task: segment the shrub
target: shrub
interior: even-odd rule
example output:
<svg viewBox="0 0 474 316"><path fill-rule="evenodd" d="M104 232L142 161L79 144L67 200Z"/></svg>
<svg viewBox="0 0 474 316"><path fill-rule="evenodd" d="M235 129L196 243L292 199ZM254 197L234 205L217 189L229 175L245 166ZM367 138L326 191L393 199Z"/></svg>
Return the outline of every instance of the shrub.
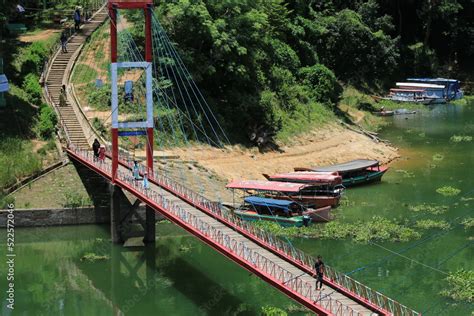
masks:
<svg viewBox="0 0 474 316"><path fill-rule="evenodd" d="M111 86L109 85L105 85L101 88L91 87L91 85L88 85L88 102L90 106L98 110L109 110L110 108L111 101L110 97L111 93Z"/></svg>
<svg viewBox="0 0 474 316"><path fill-rule="evenodd" d="M48 55L48 50L42 42L35 42L31 44L31 45L21 52L22 55L21 60L21 69L20 69L22 76L24 76L31 73L38 74L41 72L44 62Z"/></svg>
<svg viewBox="0 0 474 316"><path fill-rule="evenodd" d="M431 49L420 42L409 46L405 53L405 57L403 61L405 69L412 69L413 75L418 76L424 76L432 74L437 68L438 63L435 52Z"/></svg>
<svg viewBox="0 0 474 316"><path fill-rule="evenodd" d="M311 88L312 94L316 100L320 102L336 104L339 100L341 96L342 92L342 87L338 82L333 72L325 66L321 64L317 64L309 67L305 67L300 70L300 75L302 79L304 84Z"/></svg>
<svg viewBox="0 0 474 316"><path fill-rule="evenodd" d="M53 136L55 131L55 127L58 121L56 114L51 107L41 107L40 112L39 118L37 121L36 128L35 128L38 136L45 140L49 139Z"/></svg>
<svg viewBox="0 0 474 316"><path fill-rule="evenodd" d="M41 101L42 91L41 87L39 83L39 78L36 74L30 73L29 74L25 76L22 87L25 92L29 95L30 99L29 98L30 103L37 105L40 105Z"/></svg>
<svg viewBox="0 0 474 316"><path fill-rule="evenodd" d="M64 199L63 204L62 202L63 207L69 207L73 208L91 205L93 203L92 202L89 197L83 195L77 192L73 191L66 191L64 194Z"/></svg>
<svg viewBox="0 0 474 316"><path fill-rule="evenodd" d="M9 204L14 204L15 202L15 198L12 196L11 195L5 196L0 195L0 209L5 209L7 208Z"/></svg>
<svg viewBox="0 0 474 316"><path fill-rule="evenodd" d="M102 136L105 136L107 133L107 131L103 123L99 118L95 117L94 117L92 121L92 125L95 130Z"/></svg>

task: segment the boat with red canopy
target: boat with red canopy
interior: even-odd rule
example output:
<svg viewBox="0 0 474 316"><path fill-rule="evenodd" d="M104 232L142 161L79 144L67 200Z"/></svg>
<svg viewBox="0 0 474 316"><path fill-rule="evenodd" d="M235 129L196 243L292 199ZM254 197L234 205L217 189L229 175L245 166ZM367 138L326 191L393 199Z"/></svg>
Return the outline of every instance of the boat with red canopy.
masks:
<svg viewBox="0 0 474 316"><path fill-rule="evenodd" d="M375 160L360 159L338 164L321 167L308 167L310 168L299 167L293 169L298 172L303 171L326 172L337 172L342 178L344 187L353 186L378 181L380 181L382 177L389 168L386 166L380 166L379 161Z"/></svg>
<svg viewBox="0 0 474 316"><path fill-rule="evenodd" d="M337 206L341 195L335 192L333 195L324 195L328 192L318 184L285 182L277 181L253 180L234 180L227 185L226 188L243 190L253 195L259 194L269 198L294 201L300 203L306 207L315 208L319 208L329 206Z"/></svg>

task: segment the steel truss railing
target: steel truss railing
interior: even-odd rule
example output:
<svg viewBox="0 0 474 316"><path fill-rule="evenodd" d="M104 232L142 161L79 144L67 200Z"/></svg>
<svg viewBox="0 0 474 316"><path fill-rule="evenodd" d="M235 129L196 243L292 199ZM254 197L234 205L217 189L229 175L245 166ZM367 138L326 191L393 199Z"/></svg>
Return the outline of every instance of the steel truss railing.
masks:
<svg viewBox="0 0 474 316"><path fill-rule="evenodd" d="M142 182L135 179L129 171L125 172L117 170L117 180L133 190L137 193L145 200L153 203L158 206L176 220L190 226L200 234L227 251L242 260L268 278L273 280L301 298L321 309L325 310L330 314L356 316L362 315L350 307L331 297L331 296L315 290L315 283L302 280L300 275L295 275L246 245L245 242L228 235L224 231L209 224L156 191L144 187ZM110 160L102 161L95 159L92 152L77 148L72 145L69 150L82 160L111 177L112 168ZM196 203L199 203L216 211L215 203L203 200L199 195L193 195L192 197ZM157 177L162 181L174 187L174 183L167 178L160 177L154 173L155 181ZM177 186L174 188L182 190L182 187ZM272 239L267 242L278 242ZM266 238L262 234L259 238ZM223 216L226 213L221 212Z"/></svg>
<svg viewBox="0 0 474 316"><path fill-rule="evenodd" d="M140 173L148 172L149 180L168 190L178 196L187 200L199 208L207 211L219 220L238 228L246 232L275 252L283 256L292 262L304 267L305 271L314 271L315 258L292 246L272 234L254 226L248 222L244 221L230 213L222 209L220 203L212 201L180 184L168 176L149 170L143 165L139 165ZM421 314L348 276L346 274L339 272L330 266L326 266L324 280L333 286L344 292L350 293L353 298L357 298L362 302L384 311L388 314L404 316L417 316ZM119 160L131 169L133 166L133 159L129 152L119 149ZM107 148L107 152L111 153L111 148Z"/></svg>

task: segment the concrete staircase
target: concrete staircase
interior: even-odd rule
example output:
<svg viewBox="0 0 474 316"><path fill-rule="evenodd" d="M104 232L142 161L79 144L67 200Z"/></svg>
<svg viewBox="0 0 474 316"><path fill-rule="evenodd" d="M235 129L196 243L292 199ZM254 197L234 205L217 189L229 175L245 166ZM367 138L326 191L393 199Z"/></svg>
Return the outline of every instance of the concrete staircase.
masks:
<svg viewBox="0 0 474 316"><path fill-rule="evenodd" d="M80 148L90 148L89 140L85 136L83 129L69 100L66 102L66 106L60 107L59 102L60 91L63 84L67 85L69 79L68 76L77 56L77 52L82 46L86 40L108 17L107 9L104 8L94 16L92 20L82 26L81 31L71 37L67 45L67 53L63 53L59 52L52 61L46 79L46 85L53 105L59 113L62 126L69 138L70 142Z"/></svg>

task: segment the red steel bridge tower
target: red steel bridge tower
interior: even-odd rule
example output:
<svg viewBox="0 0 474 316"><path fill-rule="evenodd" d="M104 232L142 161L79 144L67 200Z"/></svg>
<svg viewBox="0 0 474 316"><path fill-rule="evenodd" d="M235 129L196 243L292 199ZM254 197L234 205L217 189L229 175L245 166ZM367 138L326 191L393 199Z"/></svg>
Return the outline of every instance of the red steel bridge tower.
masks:
<svg viewBox="0 0 474 316"><path fill-rule="evenodd" d="M111 85L112 93L111 97L112 123L112 182L116 181L119 159L118 138L120 134L119 129L142 129L146 130L147 143L146 148L146 153L147 167L150 173L153 169L153 132L154 128L153 109L153 95L152 72L153 53L152 42L152 22L151 18L153 2L152 0L141 0L137 1L131 0L108 0L108 6L110 21L111 51ZM118 68L141 68L145 70L146 78L146 122L119 122L118 89ZM140 9L144 11L145 19L145 62L118 62L117 41L117 9Z"/></svg>

